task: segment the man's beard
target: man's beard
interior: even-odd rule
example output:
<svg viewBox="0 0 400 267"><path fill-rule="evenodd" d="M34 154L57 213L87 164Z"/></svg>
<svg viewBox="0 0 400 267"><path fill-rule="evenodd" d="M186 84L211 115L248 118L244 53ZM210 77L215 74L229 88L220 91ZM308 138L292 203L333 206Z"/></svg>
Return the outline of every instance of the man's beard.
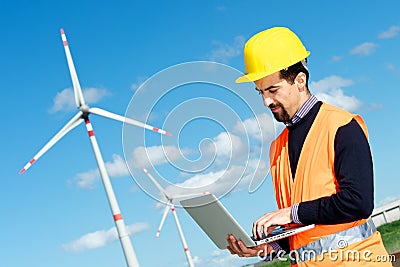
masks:
<svg viewBox="0 0 400 267"><path fill-rule="evenodd" d="M290 120L290 117L288 113L281 103L278 102L277 104L272 104L268 107L271 108L273 108L279 106L281 111L273 113L274 118L279 122L285 122Z"/></svg>

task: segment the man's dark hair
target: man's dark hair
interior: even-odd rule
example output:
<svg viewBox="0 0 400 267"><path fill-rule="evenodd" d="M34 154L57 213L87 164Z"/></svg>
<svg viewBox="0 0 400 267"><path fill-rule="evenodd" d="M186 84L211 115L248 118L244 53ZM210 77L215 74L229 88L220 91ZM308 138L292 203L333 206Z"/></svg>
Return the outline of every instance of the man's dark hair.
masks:
<svg viewBox="0 0 400 267"><path fill-rule="evenodd" d="M286 80L288 83L293 84L295 79L300 72L301 72L305 73L306 77L306 87L309 92L308 86L309 74L309 73L307 69L303 64L301 61L287 68L280 71L280 76L281 78ZM307 59L305 59L305 64L307 63Z"/></svg>

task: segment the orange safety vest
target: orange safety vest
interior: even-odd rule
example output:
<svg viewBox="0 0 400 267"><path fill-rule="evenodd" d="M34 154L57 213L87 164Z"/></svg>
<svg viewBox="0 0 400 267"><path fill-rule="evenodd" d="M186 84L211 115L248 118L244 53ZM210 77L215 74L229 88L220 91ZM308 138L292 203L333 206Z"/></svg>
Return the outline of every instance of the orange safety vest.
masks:
<svg viewBox="0 0 400 267"><path fill-rule="evenodd" d="M323 103L308 133L303 145L295 175L295 179L292 179L292 173L290 167L288 147L288 131L287 127L271 145L270 152L270 160L271 172L277 204L280 209L292 206L294 204L336 194L339 190L334 171L334 140L338 128L347 124L354 118L359 123L368 138L366 126L361 117L327 104ZM388 255L383 245L380 234L374 229L373 234L363 240L354 243L350 242L346 247L337 249L337 255L332 256L333 253L324 253L308 260L295 263L290 266L322 266L326 267L333 266L357 266L364 263L370 265L372 261L378 261ZM363 219L352 222L332 225L317 225L313 229L300 233L289 238L289 242L292 252L298 249L324 237L332 237L336 234L354 227L360 227L368 221ZM353 260L346 258L346 252L360 253L360 260ZM388 262L380 262L380 266L393 266ZM330 244L334 249L338 244ZM329 247L319 248L326 251ZM366 253L368 257L363 256L362 253ZM378 262L373 262L374 266Z"/></svg>

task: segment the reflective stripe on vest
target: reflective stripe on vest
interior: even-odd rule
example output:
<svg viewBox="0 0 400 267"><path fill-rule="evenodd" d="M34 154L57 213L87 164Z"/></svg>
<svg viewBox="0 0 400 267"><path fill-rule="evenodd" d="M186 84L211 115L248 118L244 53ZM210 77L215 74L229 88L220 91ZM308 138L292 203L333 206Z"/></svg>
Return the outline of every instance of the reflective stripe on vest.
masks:
<svg viewBox="0 0 400 267"><path fill-rule="evenodd" d="M371 236L376 230L376 228L371 218L363 224L329 235L322 238L297 249L291 251L290 254L296 256L291 258L291 263L294 264L310 260L313 258L322 254L333 250L346 248L349 245L363 240ZM298 260L294 260L295 257Z"/></svg>

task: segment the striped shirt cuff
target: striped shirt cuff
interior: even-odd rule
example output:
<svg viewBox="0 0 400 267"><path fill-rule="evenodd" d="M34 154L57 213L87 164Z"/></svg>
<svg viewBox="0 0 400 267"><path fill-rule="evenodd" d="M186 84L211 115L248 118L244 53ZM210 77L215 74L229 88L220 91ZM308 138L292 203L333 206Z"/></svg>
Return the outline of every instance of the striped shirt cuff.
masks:
<svg viewBox="0 0 400 267"><path fill-rule="evenodd" d="M299 203L297 203L293 205L291 211L292 219L294 223L298 224L302 224L299 219L298 216L298 211Z"/></svg>
<svg viewBox="0 0 400 267"><path fill-rule="evenodd" d="M276 257L277 254L278 256L278 252L282 250L282 249L278 243L274 241L269 243L268 244L272 246L272 251L265 257L264 261L267 262L271 261L272 260Z"/></svg>
<svg viewBox="0 0 400 267"><path fill-rule="evenodd" d="M269 243L272 247L273 249L276 253L280 251L281 249L282 251L282 249L278 243L274 241Z"/></svg>

